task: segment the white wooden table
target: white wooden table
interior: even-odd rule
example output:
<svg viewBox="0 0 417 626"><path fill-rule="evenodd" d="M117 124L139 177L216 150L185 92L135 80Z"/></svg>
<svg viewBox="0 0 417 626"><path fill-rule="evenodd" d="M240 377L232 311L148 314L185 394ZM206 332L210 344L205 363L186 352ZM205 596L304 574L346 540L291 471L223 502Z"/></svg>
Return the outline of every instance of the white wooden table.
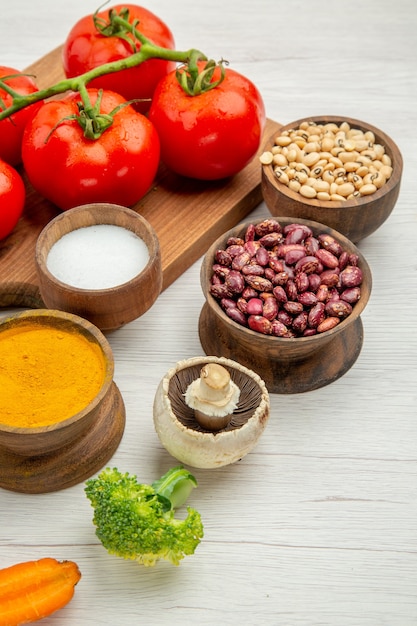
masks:
<svg viewBox="0 0 417 626"><path fill-rule="evenodd" d="M0 567L45 556L75 560L84 575L69 606L42 623L70 626L105 625L173 626L186 623L210 626L414 626L417 622L417 331L417 214L416 210L417 134L417 6L413 0L350 2L259 0L255 3L232 0L158 0L146 4L171 26L179 49L200 48L214 58L227 58L233 68L253 79L263 94L268 117L284 123L309 115L340 114L367 121L384 130L396 141L404 157L403 182L397 206L388 221L377 232L359 244L373 271L373 293L363 316L365 342L357 362L342 378L325 388L299 395L271 395L271 419L256 449L240 462L223 469L194 472L199 483L189 502L202 513L206 536L193 557L187 557L178 568L162 563L150 570L108 555L95 537L91 509L81 485L48 495L26 495L0 491ZM151 482L177 462L160 445L152 424L152 403L158 382L175 361L202 354L197 323L202 304L198 262L165 291L146 315L108 336L116 359L115 379L125 400L127 422L124 437L110 464L138 475L143 482ZM17 0L3 5L0 22L0 63L22 69L64 41L72 23L98 6L95 0ZM252 216L268 215L265 205L259 206Z"/></svg>

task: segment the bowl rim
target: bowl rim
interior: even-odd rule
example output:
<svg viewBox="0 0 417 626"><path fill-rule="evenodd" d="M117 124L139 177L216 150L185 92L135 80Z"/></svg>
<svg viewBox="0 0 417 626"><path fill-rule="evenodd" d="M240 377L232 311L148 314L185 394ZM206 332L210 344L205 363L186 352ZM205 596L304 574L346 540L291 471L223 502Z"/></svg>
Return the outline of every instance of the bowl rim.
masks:
<svg viewBox="0 0 417 626"><path fill-rule="evenodd" d="M395 141L382 130L371 124L358 119L334 115L316 115L304 117L284 125L277 130L264 142L263 151L270 151L276 137L280 135L283 131L298 127L302 122L325 123L341 123L345 121L349 123L351 127L357 127L364 130L373 132L376 138L382 139L384 146L393 162L393 170L390 179L374 193L370 195L344 201L334 200L319 200L306 198L283 183L275 176L272 164L262 165L262 175L281 193L285 195L294 202L319 209L334 209L360 207L372 202L376 202L394 189L400 182L402 176L403 164L402 155Z"/></svg>
<svg viewBox="0 0 417 626"><path fill-rule="evenodd" d="M128 286L134 288L150 270L156 258L160 256L160 245L156 232L150 223L141 215L132 209L118 204L102 202L97 202L74 207L57 215L45 225L38 236L35 247L35 260L39 270L48 278L49 282L53 283L63 289L69 290L74 293L91 297L114 293ZM78 287L65 282L56 277L48 268L46 261L49 253L54 244L66 234L84 227L105 224L117 226L130 230L126 225L117 224L117 216L121 214L127 216L131 223L141 223L149 235L149 242L142 239L146 245L149 253L149 258L146 264L139 273L129 280L110 287L94 289ZM71 223L71 218L84 214L92 214L97 217L103 208L114 210L114 220L110 213L101 220L84 226L75 226L69 229L49 247L46 243L48 235L51 228L58 223ZM136 234L135 229L130 229Z"/></svg>
<svg viewBox="0 0 417 626"><path fill-rule="evenodd" d="M301 218L278 216L267 216L254 221L248 220L237 225L216 239L205 254L200 270L200 279L202 290L208 306L226 323L231 325L235 332L245 331L251 337L259 341L272 342L280 346L296 345L301 347L303 345L313 347L315 343L320 343L331 339L360 317L370 298L372 289L372 276L371 269L364 255L354 243L341 233L328 226L312 220ZM265 335L240 324L229 318L221 306L218 300L209 293L208 267L213 265L215 251L225 242L228 237L243 233L250 224L256 224L261 222L265 219L271 219L284 224L296 223L303 224L332 235L342 244L347 242L354 253L358 255L360 267L367 281L368 293L366 298L361 297L352 309L352 313L332 329L306 337L279 337L272 335Z"/></svg>
<svg viewBox="0 0 417 626"><path fill-rule="evenodd" d="M0 319L0 341L3 328L22 325L34 319L50 321L49 325L54 327L54 321L72 328L86 337L92 338L95 343L100 347L105 365L105 371L102 384L97 394L82 410L66 419L45 426L31 427L21 427L8 425L0 421L0 432L16 435L38 435L63 429L81 420L92 411L98 407L107 394L113 382L114 368L114 358L109 342L100 330L93 324L87 320L75 314L53 309L29 309Z"/></svg>

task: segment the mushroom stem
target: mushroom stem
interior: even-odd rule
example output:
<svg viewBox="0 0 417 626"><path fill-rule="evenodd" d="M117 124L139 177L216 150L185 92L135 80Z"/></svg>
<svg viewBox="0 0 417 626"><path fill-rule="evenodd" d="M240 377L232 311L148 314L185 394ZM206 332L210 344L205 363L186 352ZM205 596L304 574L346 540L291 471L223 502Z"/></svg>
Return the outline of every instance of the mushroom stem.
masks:
<svg viewBox="0 0 417 626"><path fill-rule="evenodd" d="M240 394L240 389L230 378L229 371L222 366L215 363L208 363L202 367L199 378L193 381L188 387L185 394L185 401L188 406L194 410L195 418L202 427L208 430L217 431L226 427L230 421L233 413L237 406Z"/></svg>

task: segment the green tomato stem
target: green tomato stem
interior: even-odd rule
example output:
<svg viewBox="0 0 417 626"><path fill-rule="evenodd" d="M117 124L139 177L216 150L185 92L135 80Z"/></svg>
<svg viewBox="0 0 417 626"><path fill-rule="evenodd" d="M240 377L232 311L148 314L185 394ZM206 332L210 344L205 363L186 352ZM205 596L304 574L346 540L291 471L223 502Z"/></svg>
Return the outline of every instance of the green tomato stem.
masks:
<svg viewBox="0 0 417 626"><path fill-rule="evenodd" d="M200 51L195 49L179 51L157 46L136 29L134 25L116 15L112 18L116 23L121 24L133 34L141 43L139 51L121 60L104 64L76 77L60 81L54 85L27 95L20 95L2 80L0 80L0 88L12 96L13 101L10 106L0 111L0 121L28 106L35 103L68 91L79 92L85 105L88 109L90 103L84 99L86 94L86 87L92 80L107 74L116 72L137 66L149 59L156 58L187 64L191 75L195 74L197 67L197 62L208 58Z"/></svg>

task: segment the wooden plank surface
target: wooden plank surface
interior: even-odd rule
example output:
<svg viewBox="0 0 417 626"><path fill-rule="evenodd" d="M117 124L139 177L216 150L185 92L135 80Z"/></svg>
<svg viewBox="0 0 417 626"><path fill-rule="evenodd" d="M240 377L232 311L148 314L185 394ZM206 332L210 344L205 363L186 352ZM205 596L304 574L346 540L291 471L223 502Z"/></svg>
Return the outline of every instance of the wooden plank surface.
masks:
<svg viewBox="0 0 417 626"><path fill-rule="evenodd" d="M216 238L242 220L262 199L260 184L261 168L256 157L244 170L231 179L212 182L194 181L177 176L161 166L151 190L133 208L149 221L156 231L161 247L164 290L202 255ZM0 243L0 307L20 306L31 307L42 307L34 261L34 251L38 235L42 229L60 210L36 193L23 172L27 190L27 199L24 213L17 227L9 237ZM61 63L61 46L30 66L27 70L35 75L39 87L44 88L64 78ZM278 123L267 119L264 140L280 127Z"/></svg>

